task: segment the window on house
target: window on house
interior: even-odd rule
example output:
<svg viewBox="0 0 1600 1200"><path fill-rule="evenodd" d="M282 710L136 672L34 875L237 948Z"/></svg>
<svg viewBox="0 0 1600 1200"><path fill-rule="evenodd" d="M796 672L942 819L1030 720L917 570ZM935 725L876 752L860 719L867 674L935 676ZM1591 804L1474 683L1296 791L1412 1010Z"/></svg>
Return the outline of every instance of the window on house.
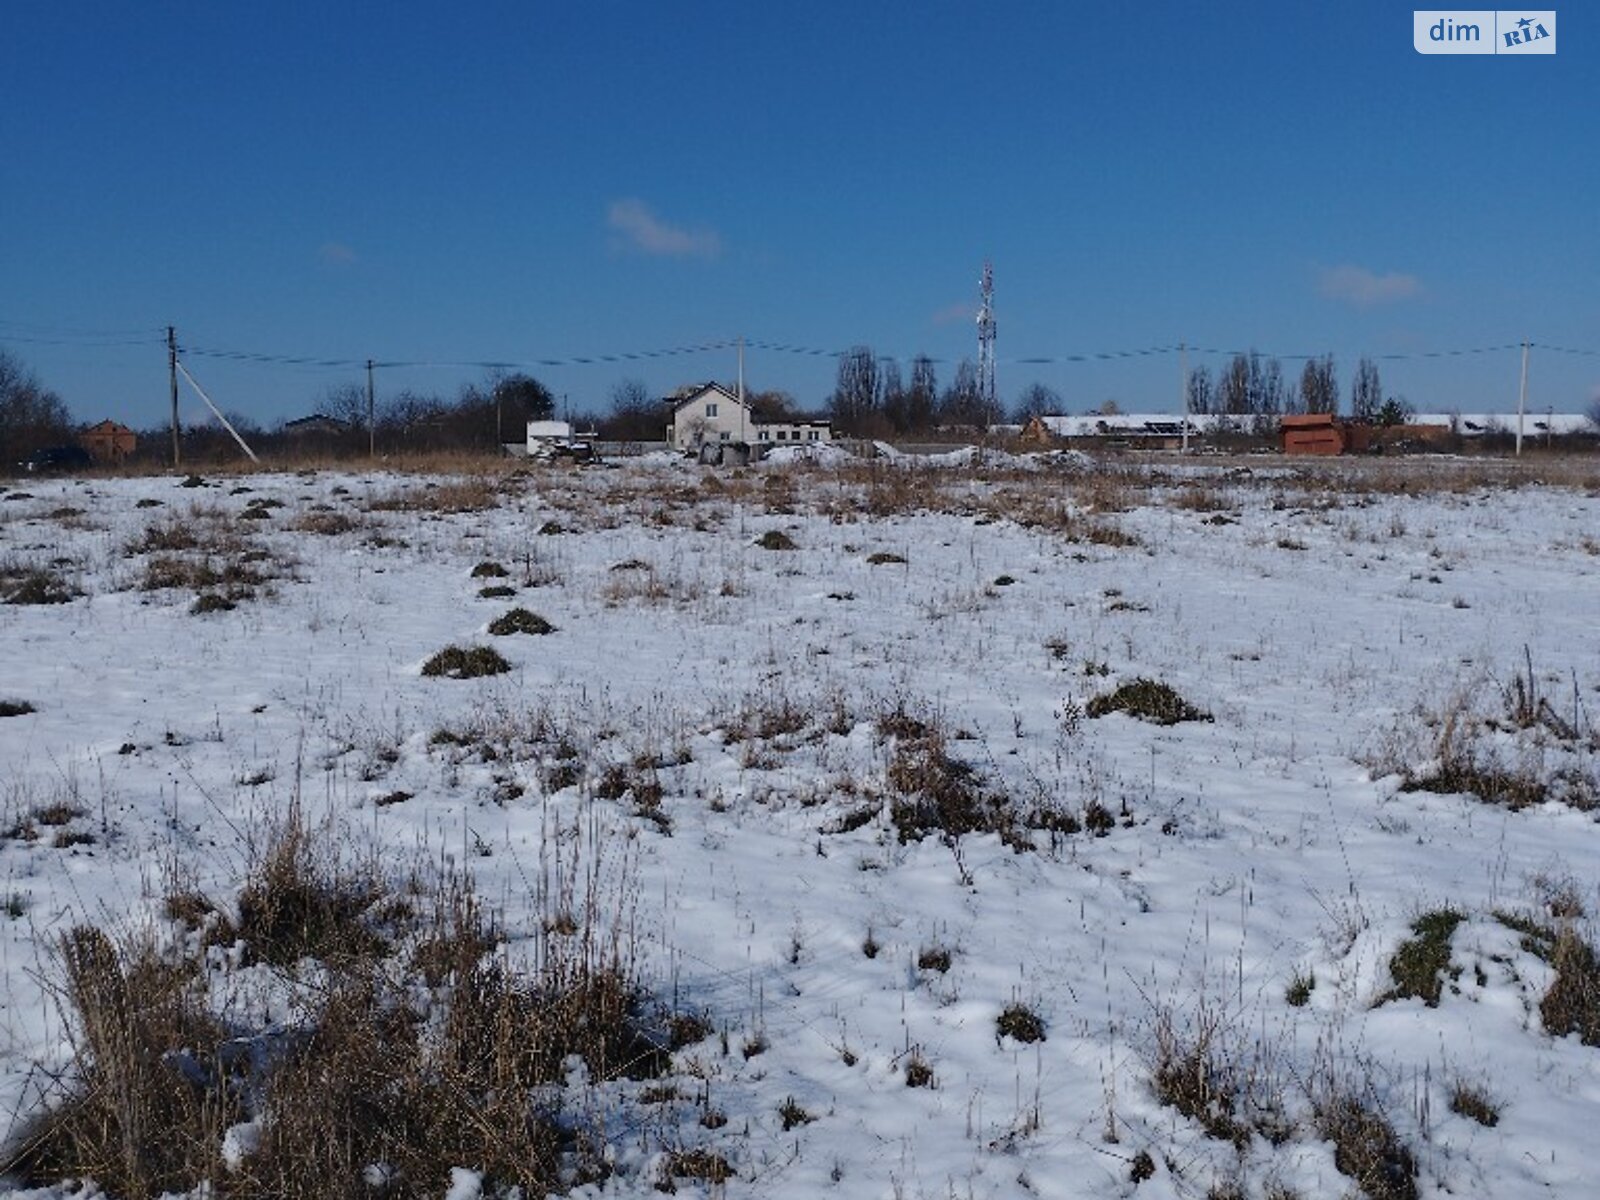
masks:
<svg viewBox="0 0 1600 1200"><path fill-rule="evenodd" d="M709 418L715 418L718 414L718 405L714 402L708 402L705 407L705 415Z"/></svg>
<svg viewBox="0 0 1600 1200"><path fill-rule="evenodd" d="M730 440L730 433L727 431L721 431L719 435L719 440L726 442Z"/></svg>

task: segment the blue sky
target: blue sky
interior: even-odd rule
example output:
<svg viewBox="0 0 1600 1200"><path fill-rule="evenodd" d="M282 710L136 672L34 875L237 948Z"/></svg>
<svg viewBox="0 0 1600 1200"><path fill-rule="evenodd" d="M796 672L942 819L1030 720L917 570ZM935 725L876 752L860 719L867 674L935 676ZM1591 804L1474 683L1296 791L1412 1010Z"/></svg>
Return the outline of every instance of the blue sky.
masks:
<svg viewBox="0 0 1600 1200"><path fill-rule="evenodd" d="M1600 358L1543 348L1600 350L1600 159L1594 154L1600 59L1586 11L1562 11L1555 57L1424 57L1412 50L1412 10L1389 4L1191 6L760 4L95 4L9 4L0 45L0 342L64 396L77 416L157 424L167 407L163 327L175 324L184 347L317 359L456 363L570 360L745 339L827 352L864 342L883 355L940 359L941 383L976 349L972 316L983 260L995 263L999 390L1007 403L1035 379L1056 388L1072 412L1115 398L1124 408L1173 408L1180 400L1176 354L1072 363L1068 356L1177 345L1335 355L1346 390L1358 355L1419 355L1532 341L1531 406L1577 411L1600 392ZM352 368L240 362L188 354L188 365L221 405L265 424L313 410L328 386L361 379ZM1518 351L1380 360L1386 385L1421 407L1482 411L1515 406ZM734 375L732 350L629 362L532 368L576 410L603 408L615 383L636 376L661 393L687 380ZM835 375L828 356L752 349L746 379L821 407ZM449 393L484 370L449 365L379 371L379 396L407 387Z"/></svg>

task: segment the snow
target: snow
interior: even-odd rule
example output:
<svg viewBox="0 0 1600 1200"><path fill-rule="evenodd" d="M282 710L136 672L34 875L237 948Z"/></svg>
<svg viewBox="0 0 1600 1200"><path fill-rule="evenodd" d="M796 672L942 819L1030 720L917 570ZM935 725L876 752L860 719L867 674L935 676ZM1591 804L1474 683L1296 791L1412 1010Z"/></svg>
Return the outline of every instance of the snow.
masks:
<svg viewBox="0 0 1600 1200"><path fill-rule="evenodd" d="M1528 660L1551 707L1590 726L1599 705L1600 490L1451 488L1401 496L1186 468L1183 483L1214 489L1228 522L1177 503L1179 487L1137 484L1123 513L1072 499L1094 463L1018 478L1015 457L956 452L934 480L948 501L875 516L826 456L793 473L793 503L768 503L774 463L748 481L663 456L590 473L521 468L486 512L371 509L372 502L446 482L358 471L252 475L185 490L175 478L39 481L0 497L0 565L58 561L86 595L63 605L0 605L0 697L37 708L0 721L0 794L7 829L52 800L71 800L90 842L0 838L10 918L0 919L0 1102L14 1115L70 1051L48 984L53 940L76 923L160 923L165 874L174 867L219 902L234 896L259 831L299 795L314 825L351 848L467 863L515 937L540 920L532 888L550 831L585 825L625 907L644 979L729 1031L679 1053L730 1120L713 1132L689 1100L660 1105L616 1147L618 1175L579 1194L650 1196L665 1149L705 1145L734 1164L729 1197L1194 1196L1235 1177L1256 1197L1274 1180L1308 1198L1354 1191L1305 1117L1320 1064L1377 1101L1419 1159L1421 1195L1596 1195L1600 1179L1588 1140L1600 1096L1600 1050L1546 1034L1537 1005L1552 972L1495 913L1547 914L1550 889L1568 880L1589 917L1600 909L1600 839L1593 816L1553 802L1514 812L1466 796L1401 791L1399 774L1437 757L1440 716L1463 706L1494 713ZM884 812L849 832L828 832L885 784L893 748L876 721L896 708L944 726L949 752L1017 801L1111 811L1107 834L1036 835L1038 850L1019 854L992 835L901 842ZM1271 1077L1297 1130L1280 1146L1256 1137L1243 1156L1155 1097L1150 1074L1163 1021L1190 1030L1210 1016L1239 1056ZM578 785L544 794L537 761L478 762L429 744L435 730L511 724L535 712L571 734L590 763L658 758L670 833ZM192 592L137 591L141 531L172 521L240 530L292 566L235 611L191 616ZM1419 913L1446 905L1463 911L1442 1003L1385 1002L1389 960ZM1138 676L1166 681L1214 719L1167 727L1083 713L1088 700ZM303 1017L303 988L258 965L234 981L271 1027L239 1047L263 1072ZM425 678L420 665L444 645L494 643L515 669L480 681ZM1137 545L1078 541L1020 514L1038 496L1115 524ZM1594 754L1510 731L1502 752L1594 774ZM803 729L751 741L731 732L740 714L781 705L808 715ZM1502 1110L1493 1129L1450 1111L1450 1088L1461 1079L1485 1086ZM1048 1040L1028 1046L998 1035L995 1018L1014 1002L1044 1018ZM489 637L487 622L516 603L557 627L545 637ZM515 599L479 599L473 565L506 563ZM293 529L323 507L357 522L333 537ZM227 1160L249 1154L259 1126L228 1129ZM475 1164L460 1163L449 1196L481 1194ZM628 1104L638 1085L597 1086L596 1106ZM816 1119L786 1132L777 1111L791 1097ZM913 1053L933 1068L933 1087L905 1086ZM1316 978L1304 1008L1284 999L1296 974ZM283 501L267 521L237 519L261 498ZM917 965L933 946L952 952L947 973ZM1157 1172L1136 1188L1128 1173L1142 1150ZM756 545L772 529L795 541L791 552Z"/></svg>

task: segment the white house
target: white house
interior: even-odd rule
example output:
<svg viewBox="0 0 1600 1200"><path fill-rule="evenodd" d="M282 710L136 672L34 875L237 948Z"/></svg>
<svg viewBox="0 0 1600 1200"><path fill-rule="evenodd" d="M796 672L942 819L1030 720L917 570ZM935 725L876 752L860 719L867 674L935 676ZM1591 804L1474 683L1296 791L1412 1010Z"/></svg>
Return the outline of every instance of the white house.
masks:
<svg viewBox="0 0 1600 1200"><path fill-rule="evenodd" d="M746 444L764 449L776 445L832 441L831 423L827 420L798 418L782 421L763 421L733 393L714 382L683 389L668 401L671 405L671 420L667 428L667 441L676 449L687 452L709 443Z"/></svg>

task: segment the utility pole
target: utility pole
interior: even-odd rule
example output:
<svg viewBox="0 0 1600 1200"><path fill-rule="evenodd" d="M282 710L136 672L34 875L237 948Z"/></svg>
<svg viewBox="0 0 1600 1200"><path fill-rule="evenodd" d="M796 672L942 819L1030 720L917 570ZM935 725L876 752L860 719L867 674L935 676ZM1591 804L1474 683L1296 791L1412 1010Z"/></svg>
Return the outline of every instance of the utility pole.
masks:
<svg viewBox="0 0 1600 1200"><path fill-rule="evenodd" d="M1190 417L1186 343L1180 340L1180 391L1183 408L1182 453L1186 455L1189 451Z"/></svg>
<svg viewBox="0 0 1600 1200"><path fill-rule="evenodd" d="M369 435L369 459L375 458L375 409L373 376L374 362L369 358L366 363L367 387L366 391L367 407L367 420Z"/></svg>
<svg viewBox="0 0 1600 1200"><path fill-rule="evenodd" d="M1515 452L1518 457L1521 455L1524 429L1524 416L1526 404L1529 351L1530 343L1525 339L1522 344L1521 379L1519 394L1518 417L1517 423Z"/></svg>
<svg viewBox="0 0 1600 1200"><path fill-rule="evenodd" d="M173 465L176 469L180 464L180 438L178 404L177 356L174 326L169 325L167 331L167 340L169 355L169 375L171 410L171 432Z"/></svg>
<svg viewBox="0 0 1600 1200"><path fill-rule="evenodd" d="M740 425L740 442L748 444L745 425L746 415L744 384L744 339L742 335L737 338L738 353L737 392L741 420Z"/></svg>

